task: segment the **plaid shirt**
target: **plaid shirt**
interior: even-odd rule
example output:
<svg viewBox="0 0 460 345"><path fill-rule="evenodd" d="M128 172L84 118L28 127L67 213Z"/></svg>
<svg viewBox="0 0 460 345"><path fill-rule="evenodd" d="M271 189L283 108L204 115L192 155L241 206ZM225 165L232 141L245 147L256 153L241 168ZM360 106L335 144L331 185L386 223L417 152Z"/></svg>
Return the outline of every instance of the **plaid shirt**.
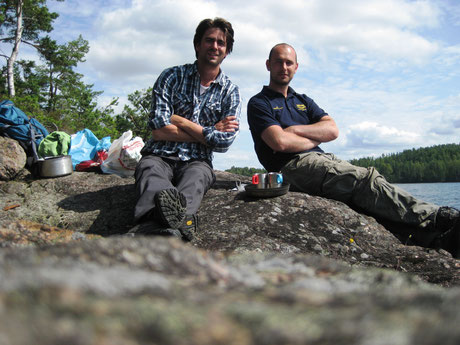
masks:
<svg viewBox="0 0 460 345"><path fill-rule="evenodd" d="M234 115L239 122L241 107L241 98L238 86L232 83L226 75L221 71L216 79L204 93L200 96L200 78L196 63L177 66L164 70L158 78L153 88L152 109L148 125L153 129L158 129L170 124L170 119L172 114L180 115L202 126L206 145L196 142L183 142L155 141L151 139L146 143L142 151L143 154L153 154L161 156L175 156L184 161L192 159L205 159L211 162L213 157L213 152L226 152L238 134L238 130L234 132L220 132L213 126L218 122L226 117Z"/></svg>

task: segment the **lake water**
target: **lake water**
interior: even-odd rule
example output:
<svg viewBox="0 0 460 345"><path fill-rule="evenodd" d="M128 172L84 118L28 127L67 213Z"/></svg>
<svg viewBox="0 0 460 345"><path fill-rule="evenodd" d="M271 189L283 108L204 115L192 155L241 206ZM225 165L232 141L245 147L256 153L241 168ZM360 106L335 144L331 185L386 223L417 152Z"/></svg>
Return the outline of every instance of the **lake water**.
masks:
<svg viewBox="0 0 460 345"><path fill-rule="evenodd" d="M460 183L412 183L410 184L395 184L398 186L403 189L404 189L416 197L425 201L433 203L440 206L450 206L455 208L460 209Z"/></svg>

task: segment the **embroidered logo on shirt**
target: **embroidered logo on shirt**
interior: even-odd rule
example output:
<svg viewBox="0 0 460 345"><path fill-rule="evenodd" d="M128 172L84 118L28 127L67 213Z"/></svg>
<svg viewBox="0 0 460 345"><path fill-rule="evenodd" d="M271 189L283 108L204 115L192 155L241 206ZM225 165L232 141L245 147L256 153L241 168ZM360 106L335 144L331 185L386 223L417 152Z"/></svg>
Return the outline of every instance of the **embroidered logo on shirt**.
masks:
<svg viewBox="0 0 460 345"><path fill-rule="evenodd" d="M301 111L306 111L306 109L307 109L305 104L296 104L297 109Z"/></svg>
<svg viewBox="0 0 460 345"><path fill-rule="evenodd" d="M283 108L284 107L279 107L277 106L272 109L274 110L282 110Z"/></svg>

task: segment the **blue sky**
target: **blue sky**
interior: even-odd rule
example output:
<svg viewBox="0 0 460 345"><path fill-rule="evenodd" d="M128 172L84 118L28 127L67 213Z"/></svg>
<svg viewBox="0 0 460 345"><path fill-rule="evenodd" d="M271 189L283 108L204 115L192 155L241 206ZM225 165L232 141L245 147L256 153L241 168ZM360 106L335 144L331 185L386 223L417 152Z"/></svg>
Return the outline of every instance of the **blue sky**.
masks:
<svg viewBox="0 0 460 345"><path fill-rule="evenodd" d="M278 42L289 42L298 51L299 69L291 85L298 92L305 93L336 120L340 130L339 140L320 146L325 150L345 159L399 152L405 149L460 142L460 0L426 0L422 1L390 0L291 0L284 2L272 0L235 1L191 0L91 0L67 0L63 2L48 1L49 7L60 14L51 36L61 42L72 40L80 34L91 43L86 61L77 68L96 89L105 92L99 99L102 106L115 97L120 97L120 110L130 93L151 87L159 74L166 67L194 61L193 38L195 28L201 19L219 16L232 22L235 32L234 52L223 62L222 68L241 89L244 103L241 118L241 133L227 154L215 154L215 168L221 170L236 166L261 167L256 158L246 118L246 102L268 82L265 60L271 47ZM21 58L27 58L30 53L24 48Z"/></svg>

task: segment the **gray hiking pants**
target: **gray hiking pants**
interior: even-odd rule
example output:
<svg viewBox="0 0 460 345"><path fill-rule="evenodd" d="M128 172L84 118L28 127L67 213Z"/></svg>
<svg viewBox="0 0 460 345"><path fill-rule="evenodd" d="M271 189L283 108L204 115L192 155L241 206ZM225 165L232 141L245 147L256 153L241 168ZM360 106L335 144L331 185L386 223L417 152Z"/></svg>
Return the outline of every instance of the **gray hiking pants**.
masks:
<svg viewBox="0 0 460 345"><path fill-rule="evenodd" d="M435 236L433 220L439 206L416 199L404 190L390 183L374 168L365 168L356 166L337 158L332 154L310 152L299 155L287 163L282 169L283 176L294 188L312 195L320 196L344 202L352 206L356 206L372 216L397 223L401 223L417 228L414 240L423 245L430 243Z"/></svg>
<svg viewBox="0 0 460 345"><path fill-rule="evenodd" d="M194 214L197 212L203 197L215 181L215 175L210 164L204 161L183 161L151 155L143 157L137 165L135 173L137 202L134 211L134 219L136 223L140 221L154 210L155 206L154 199L155 194L160 191L169 188L175 188L186 196L187 203L187 214Z"/></svg>

